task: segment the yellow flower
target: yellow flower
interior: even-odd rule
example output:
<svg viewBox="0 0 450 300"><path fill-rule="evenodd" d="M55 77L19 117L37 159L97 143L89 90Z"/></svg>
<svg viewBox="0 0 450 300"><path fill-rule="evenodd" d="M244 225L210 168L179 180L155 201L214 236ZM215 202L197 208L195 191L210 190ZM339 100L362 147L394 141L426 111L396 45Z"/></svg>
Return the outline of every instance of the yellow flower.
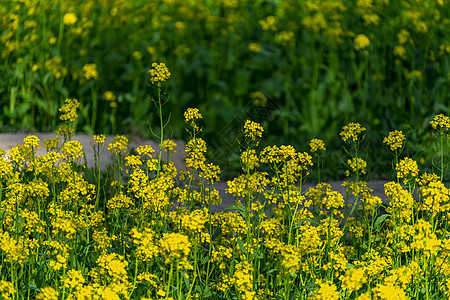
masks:
<svg viewBox="0 0 450 300"><path fill-rule="evenodd" d="M406 60L407 56L406 58L406 49L402 46L395 46L393 51L394 55L399 57L403 59L404 60Z"/></svg>
<svg viewBox="0 0 450 300"><path fill-rule="evenodd" d="M244 125L244 131L245 137L253 141L258 137L262 137L262 134L264 130L262 126L258 123L254 122L250 120L246 120L245 124Z"/></svg>
<svg viewBox="0 0 450 300"><path fill-rule="evenodd" d="M80 106L79 102L75 99L66 99L64 105L58 110L62 113L59 120L73 122L78 116L76 112L76 109Z"/></svg>
<svg viewBox="0 0 450 300"><path fill-rule="evenodd" d="M119 154L122 150L126 150L128 146L128 139L123 135L116 135L114 139L108 146L108 151L115 154L117 157Z"/></svg>
<svg viewBox="0 0 450 300"><path fill-rule="evenodd" d="M202 118L202 116L197 108L188 108L184 113L185 122L188 123L189 121L197 119Z"/></svg>
<svg viewBox="0 0 450 300"><path fill-rule="evenodd" d="M355 50L358 50L367 48L371 43L367 36L366 36L363 34L358 34L354 39L354 46Z"/></svg>
<svg viewBox="0 0 450 300"><path fill-rule="evenodd" d="M360 140L359 139L358 135L366 130L367 129L363 127L358 123L350 123L347 125L345 125L340 133L340 135L343 141L349 143L349 139L350 140L354 142L358 142Z"/></svg>
<svg viewBox="0 0 450 300"><path fill-rule="evenodd" d="M105 141L105 139L106 139L104 134L99 134L101 135L94 135L93 138L96 143L102 146L103 146L103 145Z"/></svg>
<svg viewBox="0 0 450 300"><path fill-rule="evenodd" d="M385 284L378 284L375 288L374 286L373 291L375 295L375 299L392 300L390 299L404 300L402 299L406 300L409 299L404 290L400 287L392 283L389 283Z"/></svg>
<svg viewBox="0 0 450 300"><path fill-rule="evenodd" d="M324 140L318 139L312 139L310 142L310 148L312 153L315 152L319 150L326 151L325 145L323 141Z"/></svg>
<svg viewBox="0 0 450 300"><path fill-rule="evenodd" d="M152 153L156 152L155 151L152 147L151 145L140 145L136 150L136 152L140 155L146 155L150 158L152 158Z"/></svg>
<svg viewBox="0 0 450 300"><path fill-rule="evenodd" d="M152 65L153 68L148 71L151 75L150 80L153 85L156 82L159 87L161 86L161 82L164 82L170 78L171 74L169 70L164 63L157 64L155 61Z"/></svg>
<svg viewBox="0 0 450 300"><path fill-rule="evenodd" d="M9 282L10 281L1 280L0 283L0 290L1 296L5 299L14 299L9 295L16 293L13 283Z"/></svg>
<svg viewBox="0 0 450 300"><path fill-rule="evenodd" d="M96 69L96 64L87 64L83 66L82 69L84 72L84 76L87 80L94 79L98 79L98 73Z"/></svg>
<svg viewBox="0 0 450 300"><path fill-rule="evenodd" d="M247 165L250 171L258 167L259 167L259 160L254 149L250 149L246 151L244 151L241 155L241 157L242 167L244 171L247 171Z"/></svg>
<svg viewBox="0 0 450 300"><path fill-rule="evenodd" d="M401 30L397 35L398 40L401 45L402 43L402 45L406 43L410 37L410 36L409 32L405 30Z"/></svg>
<svg viewBox="0 0 450 300"><path fill-rule="evenodd" d="M47 151L54 150L56 150L60 141L60 137L55 137L57 138L52 138L46 139L44 140L44 144Z"/></svg>
<svg viewBox="0 0 450 300"><path fill-rule="evenodd" d="M259 24L263 30L268 31L266 30L276 31L277 29L278 19L276 16L269 16L264 19L259 21Z"/></svg>
<svg viewBox="0 0 450 300"><path fill-rule="evenodd" d="M41 293L36 296L36 299L39 300L58 300L59 292L55 290L51 287L43 287L45 288L41 288Z"/></svg>
<svg viewBox="0 0 450 300"><path fill-rule="evenodd" d="M77 21L77 17L75 13L66 13L63 18L63 23L66 25L72 25L76 23Z"/></svg>
<svg viewBox="0 0 450 300"><path fill-rule="evenodd" d="M403 131L393 130L395 131L391 131L388 136L384 138L383 143L387 144L389 147L391 151L396 151L397 149L401 149L406 138L402 132Z"/></svg>
<svg viewBox="0 0 450 300"><path fill-rule="evenodd" d="M39 143L41 143L40 142L39 138L35 135L31 135L29 136L28 136L23 140L24 144L26 147L30 147L40 149L41 147Z"/></svg>
<svg viewBox="0 0 450 300"><path fill-rule="evenodd" d="M70 160L75 160L81 157L83 152L83 148L82 144L78 141L74 140L64 143L61 149L62 153L68 158L72 159Z"/></svg>
<svg viewBox="0 0 450 300"><path fill-rule="evenodd" d="M189 240L188 236L178 233L164 233L162 237L159 242L161 250L165 252L165 255L169 258L181 258L190 254L191 246L192 246Z"/></svg>
<svg viewBox="0 0 450 300"><path fill-rule="evenodd" d="M365 272L363 268L351 268L346 271L345 276L343 275L341 278L342 284L342 288L349 291L350 293L354 291L358 291L367 280L365 277Z"/></svg>
<svg viewBox="0 0 450 300"><path fill-rule="evenodd" d="M173 151L174 154L177 152L174 150L177 145L173 140L164 140L162 144L161 145L162 149L167 153L169 151Z"/></svg>
<svg viewBox="0 0 450 300"><path fill-rule="evenodd" d="M113 92L109 91L105 91L102 97L104 100L109 101L116 101L116 97Z"/></svg>
<svg viewBox="0 0 450 300"><path fill-rule="evenodd" d="M396 164L397 177L399 178L403 178L404 180L404 184L407 184L411 180L416 177L418 176L419 170L417 163L417 162L407 157L403 158L400 162Z"/></svg>
<svg viewBox="0 0 450 300"><path fill-rule="evenodd" d="M437 130L441 133L439 134L445 134L443 133L447 132L450 127L450 119L449 117L444 115L445 114L439 114L435 116L431 122L430 120L430 125L431 125L433 129Z"/></svg>
<svg viewBox="0 0 450 300"><path fill-rule="evenodd" d="M137 60L141 60L143 55L142 54L140 51L134 51L132 54L133 57Z"/></svg>
<svg viewBox="0 0 450 300"><path fill-rule="evenodd" d="M250 43L248 47L249 51L253 52L258 53L261 51L261 45L258 43Z"/></svg>
<svg viewBox="0 0 450 300"><path fill-rule="evenodd" d="M65 287L70 289L75 288L79 286L82 286L85 282L86 281L81 271L72 269L67 272L67 275L64 281L64 283Z"/></svg>
<svg viewBox="0 0 450 300"><path fill-rule="evenodd" d="M319 289L310 299L319 300L328 300L339 299L339 293L337 290L336 286L330 281L324 281L319 284L320 288Z"/></svg>

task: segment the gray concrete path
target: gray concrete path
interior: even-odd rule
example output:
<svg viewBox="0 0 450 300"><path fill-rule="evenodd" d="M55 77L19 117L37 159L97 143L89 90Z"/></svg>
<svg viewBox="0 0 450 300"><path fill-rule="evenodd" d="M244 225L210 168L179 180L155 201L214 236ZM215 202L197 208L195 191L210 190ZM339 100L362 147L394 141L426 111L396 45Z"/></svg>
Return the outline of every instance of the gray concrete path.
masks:
<svg viewBox="0 0 450 300"><path fill-rule="evenodd" d="M37 155L44 155L46 152L44 145L44 140L50 138L55 138L57 135L50 133L0 133L0 149L7 151L13 146L23 143L23 139L30 135L35 135L40 139L41 149L37 151ZM92 145L93 140L92 136L84 134L75 134L74 139L79 141L83 145L83 149L85 153L87 167L94 167L94 151ZM225 192L228 187L227 182L218 182L215 186L222 198L222 204L213 207L213 211L221 211L225 208L231 206L234 202L233 196ZM176 146L176 153L171 156L178 171L186 169L184 160L185 150L185 143L179 140L175 140ZM387 181L371 181L367 182L368 187L373 189L373 195L380 197L384 202L386 198L384 191L384 185ZM156 152L159 148L158 143L152 140L133 139L129 137L129 150L137 148L140 145L151 145ZM101 156L101 162L102 166L111 161L111 155L107 150L108 144L114 140L114 136L107 136L105 143L104 150ZM342 185L343 181L333 181L329 182L333 190L337 191L345 195L345 189ZM306 182L303 186L304 191L311 187L315 187L315 183Z"/></svg>

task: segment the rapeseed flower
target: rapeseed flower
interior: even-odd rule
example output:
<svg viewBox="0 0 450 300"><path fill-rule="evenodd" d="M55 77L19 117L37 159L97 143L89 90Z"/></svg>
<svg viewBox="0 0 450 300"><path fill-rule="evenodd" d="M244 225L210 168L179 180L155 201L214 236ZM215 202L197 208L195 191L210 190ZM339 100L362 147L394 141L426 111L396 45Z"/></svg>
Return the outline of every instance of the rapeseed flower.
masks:
<svg viewBox="0 0 450 300"><path fill-rule="evenodd" d="M367 282L367 279L365 275L365 271L364 268L349 268L345 273L345 275L341 275L340 279L342 283L341 287L351 293L355 291L357 291L362 288L363 284Z"/></svg>
<svg viewBox="0 0 450 300"><path fill-rule="evenodd" d="M40 142L39 138L35 135L30 135L25 138L24 138L23 142L25 147L30 147L34 148L39 149L41 148L40 143Z"/></svg>
<svg viewBox="0 0 450 300"><path fill-rule="evenodd" d="M419 209L429 212L432 216L436 216L438 213L448 211L450 202L450 192L440 180L436 180L431 182L424 186L420 187L419 191L421 196L421 203Z"/></svg>
<svg viewBox="0 0 450 300"><path fill-rule="evenodd" d="M84 76L86 80L95 79L95 80L98 79L98 75L97 66L96 64L87 64L82 67L83 73L84 71Z"/></svg>
<svg viewBox="0 0 450 300"><path fill-rule="evenodd" d="M181 258L189 254L192 246L189 240L188 236L178 233L164 233L159 241L160 249L169 259L174 258Z"/></svg>
<svg viewBox="0 0 450 300"><path fill-rule="evenodd" d="M441 135L447 133L450 127L450 117L446 116L442 114L439 114L435 116L431 122L430 120L430 126L431 124L432 128L440 132Z"/></svg>
<svg viewBox="0 0 450 300"><path fill-rule="evenodd" d="M94 135L93 138L96 143L101 146L103 146L106 138L104 134L99 134L101 135Z"/></svg>
<svg viewBox="0 0 450 300"><path fill-rule="evenodd" d="M64 105L58 110L62 113L59 119L63 121L74 122L75 120L78 116L76 112L76 109L80 106L79 102L75 99L66 99Z"/></svg>
<svg viewBox="0 0 450 300"><path fill-rule="evenodd" d="M360 174L366 174L365 168L367 167L367 162L362 159L358 157L359 158L356 158L348 159L347 164L349 168L350 168L352 172L357 172ZM350 173L347 169L346 174L348 177L350 174Z"/></svg>
<svg viewBox="0 0 450 300"><path fill-rule="evenodd" d="M402 288L392 283L388 283L386 284L379 284L373 288L374 295L374 299L387 300L405 300L410 299Z"/></svg>
<svg viewBox="0 0 450 300"><path fill-rule="evenodd" d="M60 291L55 290L51 287L45 287L40 289L41 293L39 293L36 297L37 300L58 300L59 292Z"/></svg>
<svg viewBox="0 0 450 300"><path fill-rule="evenodd" d="M250 172L252 170L259 167L259 160L256 154L256 150L252 149L248 149L250 150L243 151L243 153L241 155L241 164L242 168L246 173L248 168Z"/></svg>
<svg viewBox="0 0 450 300"><path fill-rule="evenodd" d="M77 17L75 13L69 12L70 13L66 13L63 17L63 23L66 25L72 25L76 23L77 21Z"/></svg>
<svg viewBox="0 0 450 300"><path fill-rule="evenodd" d="M1 296L5 299L13 299L10 295L14 294L16 293L16 289L14 287L13 283L10 282L5 280L1 280L0 283L0 292Z"/></svg>
<svg viewBox="0 0 450 300"><path fill-rule="evenodd" d="M354 46L355 50L365 49L365 48L369 47L371 43L368 37L363 34L358 34L354 39Z"/></svg>
<svg viewBox="0 0 450 300"><path fill-rule="evenodd" d="M61 150L65 157L69 160L76 160L80 158L82 156L83 152L83 148L82 144L78 141L77 140L73 140L67 142L63 144Z"/></svg>
<svg viewBox="0 0 450 300"><path fill-rule="evenodd" d="M126 150L128 146L128 138L127 138L123 135L116 135L114 139L108 146L108 151L118 156L120 152L123 150L127 151Z"/></svg>
<svg viewBox="0 0 450 300"><path fill-rule="evenodd" d="M404 181L404 185L409 183L418 176L419 170L418 166L416 161L412 160L411 158L405 157L405 158L400 161L400 162L396 164L395 170L397 171L397 178L402 179L403 177Z"/></svg>
<svg viewBox="0 0 450 300"><path fill-rule="evenodd" d="M334 284L330 281L323 281L318 284L320 288L308 299L315 300L330 300L339 299L339 293L335 284Z"/></svg>
<svg viewBox="0 0 450 300"><path fill-rule="evenodd" d="M83 286L86 281L81 271L72 269L67 271L67 274L65 279L64 282L65 287L71 289L78 288L79 286Z"/></svg>
<svg viewBox="0 0 450 300"><path fill-rule="evenodd" d="M345 125L340 133L341 138L344 142L349 143L349 140L355 142L353 143L357 143L365 137L359 137L360 134L364 132L367 129L363 127L358 123L350 123L346 125Z"/></svg>
<svg viewBox="0 0 450 300"><path fill-rule="evenodd" d="M171 74L169 70L164 63L157 64L155 61L152 65L152 69L148 70L151 75L150 80L152 84L157 83L158 87L160 87L162 82L166 81L170 78Z"/></svg>
<svg viewBox="0 0 450 300"><path fill-rule="evenodd" d="M253 52L258 53L261 51L261 45L258 43L250 43L248 47L249 51Z"/></svg>
<svg viewBox="0 0 450 300"><path fill-rule="evenodd" d="M261 138L264 130L262 126L259 123L251 121L252 120L246 120L245 124L244 125L244 134L246 139L253 141L255 141L256 138Z"/></svg>
<svg viewBox="0 0 450 300"><path fill-rule="evenodd" d="M172 151L175 155L176 151L177 150L174 150L177 145L173 140L164 140L161 145L161 149L162 148L164 152L169 153L167 152Z"/></svg>
<svg viewBox="0 0 450 300"><path fill-rule="evenodd" d="M189 123L189 121L198 119L202 118L202 116L197 108L188 108L184 113L185 122L188 123Z"/></svg>
<svg viewBox="0 0 450 300"><path fill-rule="evenodd" d="M104 100L109 101L116 101L117 98L112 91L105 91L102 97Z"/></svg>
<svg viewBox="0 0 450 300"><path fill-rule="evenodd" d="M320 150L322 151L326 151L325 145L323 141L324 140L318 139L312 139L310 142L309 147L310 145L310 152L312 153L316 152Z"/></svg>
<svg viewBox="0 0 450 300"><path fill-rule="evenodd" d="M399 149L401 150L403 148L404 144L404 142L406 139L402 131L394 130L389 133L388 137L385 137L383 141L390 149L391 151L395 151Z"/></svg>

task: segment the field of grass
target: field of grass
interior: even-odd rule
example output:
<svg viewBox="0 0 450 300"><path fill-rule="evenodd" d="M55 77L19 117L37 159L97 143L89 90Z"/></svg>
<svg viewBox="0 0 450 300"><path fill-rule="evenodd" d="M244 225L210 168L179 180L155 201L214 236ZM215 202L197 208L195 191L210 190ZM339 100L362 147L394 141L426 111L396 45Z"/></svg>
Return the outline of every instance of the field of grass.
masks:
<svg viewBox="0 0 450 300"><path fill-rule="evenodd" d="M166 100L165 85L172 75L164 64L153 63L150 81L155 90L155 103L160 112L159 150L142 144L133 155L127 152L127 137L119 135L107 146L104 135L93 135L92 146L95 150L96 167L88 173L80 163L83 149L80 143L71 138L81 103L74 99L67 99L59 111L60 124L54 138L42 142L32 134L0 157L1 263L0 296L4 299L321 299L446 299L450 297L449 226L450 190L442 183L448 159L444 142L448 137L450 118L440 113L429 120L437 147L436 174L420 171L416 161L405 155L406 138L402 131L391 131L382 142L391 156L396 180L385 184L386 200L373 196L365 181L361 180L368 167L364 157L364 145L370 132L358 123L348 123L338 134L345 145L346 195L336 192L325 182L319 182L315 188L305 190L301 188L312 172L319 178L326 146L322 139L311 139L309 152L296 151L291 145L261 146L265 130L258 122L247 120L241 126L242 136L241 171L228 184L228 192L234 195L235 203L223 212L213 213L210 206L222 202L214 184L220 180L220 168L206 159L207 144L201 137L203 114L196 108L188 108L183 115L190 138L186 145L186 170L176 170L170 159L164 160L174 145L163 138L166 120L162 107ZM106 148L116 159L111 173L100 172L101 151ZM48 151L44 156L35 155L43 143ZM350 197L356 198L355 204L350 204Z"/></svg>
<svg viewBox="0 0 450 300"><path fill-rule="evenodd" d="M402 130L407 137L409 154L419 162L430 162L435 152L428 147L432 139L428 122L435 114L448 113L450 36L450 6L448 0L358 0L354 1L242 0L195 1L191 0L137 1L111 0L83 1L42 0L28 1L0 1L0 105L0 131L34 130L52 132L56 127L58 110L67 98L77 98L80 104L80 116L74 126L80 131L92 134L130 134L152 137L147 125L159 123L158 113L148 98L148 71L154 61L166 62L173 75L167 86L171 96L164 109L172 116L166 132L181 140L189 138L183 127L183 112L189 107L198 107L205 115L206 126L203 135L210 146L207 155L223 167L223 175L230 178L239 168L239 147L235 138L242 123L248 118L263 125L266 131L265 145L287 144L306 151L308 140L321 137L329 147L325 155L330 161L339 159L343 144L336 134L346 123L359 122L372 132L366 138L367 146L375 150L368 152L368 161L381 167L368 170L368 175L377 178L390 176L389 168L382 168L389 160L389 156L378 156L385 148L378 142L393 129ZM343 177L343 172L331 164L324 168L324 176L331 178ZM432 165L419 165L430 170Z"/></svg>

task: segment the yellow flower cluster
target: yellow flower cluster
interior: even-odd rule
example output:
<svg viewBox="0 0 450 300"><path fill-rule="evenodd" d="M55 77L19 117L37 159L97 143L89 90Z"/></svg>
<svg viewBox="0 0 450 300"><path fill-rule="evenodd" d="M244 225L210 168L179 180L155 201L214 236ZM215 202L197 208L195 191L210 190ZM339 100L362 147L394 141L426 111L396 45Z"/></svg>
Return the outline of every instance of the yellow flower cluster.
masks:
<svg viewBox="0 0 450 300"><path fill-rule="evenodd" d="M386 137L384 138L383 143L387 144L392 152L403 148L404 142L406 139L402 131L394 130L389 133L388 137Z"/></svg>
<svg viewBox="0 0 450 300"><path fill-rule="evenodd" d="M345 207L344 196L323 182L305 192L301 184L313 162L308 152L298 152L291 145L267 146L259 153L251 146L240 154L244 172L229 182L227 192L234 196L234 206L215 214L213 206L221 203L222 199L214 185L219 179L220 168L206 161L206 141L194 136L187 144L187 169L183 174L184 186L176 184L176 170L172 161L165 162L157 175L153 148L149 145L136 148L137 154L120 156L129 143L125 137L119 136L108 146L130 173L124 176L122 169L111 176L110 190L101 177L92 185L70 160L81 157L82 147L78 141L66 139L59 148L56 141L49 142L51 151L42 156L33 155L33 149L39 146L39 139L32 135L6 153L0 152L0 178L3 183L1 207L0 253L4 278L0 282L0 296L6 299L27 294L16 287L26 284L16 272L22 268L35 268L37 259L47 263L50 273L34 275L41 286L31 295L37 299L58 299L64 289L65 299L133 299L176 298L178 289L188 297L201 297L194 290L196 282L210 277L212 297L250 299L283 297L287 286L308 284L311 288L304 298L313 299L406 299L413 296L426 299L423 280L430 278L430 287L437 298L446 298L450 285L450 280L438 280L450 276L450 268L446 262L450 249L447 226L450 207L450 192L437 175L425 173L417 180L419 170L415 161L406 157L396 165L397 177L419 183L418 200L414 199L414 185L407 190L400 183L390 182L385 185L386 202L373 195L365 181L344 182L346 196L358 198L354 206ZM403 147L404 138L401 132L393 131L384 141L391 150ZM347 141L360 141L359 136L364 130L353 124L343 129ZM356 156L348 161L349 170L364 173L367 166L365 161ZM311 152L324 151L323 141L317 139L310 141ZM98 148L105 143L105 135L95 135L92 144ZM260 163L267 163L273 172L269 173L257 171ZM167 139L162 146L166 149L173 149L174 143ZM81 254L88 263L79 266L76 256ZM186 118L193 121L198 111L192 109ZM248 130L256 139L258 131L250 126ZM289 297L298 297L297 291L287 291ZM210 264L210 271L200 267Z"/></svg>
<svg viewBox="0 0 450 300"><path fill-rule="evenodd" d="M36 297L37 300L58 300L59 292L55 290L51 287L43 287L45 288L41 288L41 293L39 293Z"/></svg>
<svg viewBox="0 0 450 300"><path fill-rule="evenodd" d="M313 153L320 150L322 151L326 151L325 145L323 141L324 140L318 139L312 139L310 142L309 147L310 145L310 152Z"/></svg>
<svg viewBox="0 0 450 300"><path fill-rule="evenodd" d="M75 160L81 157L83 153L83 148L82 144L79 141L75 140L65 142L61 149L61 150L65 157L66 157L71 160Z"/></svg>
<svg viewBox="0 0 450 300"><path fill-rule="evenodd" d="M23 142L25 147L29 147L39 149L41 148L40 143L40 141L38 137L34 135L31 135L24 138Z"/></svg>
<svg viewBox="0 0 450 300"><path fill-rule="evenodd" d="M77 17L75 13L66 13L63 17L63 23L66 25L72 25L76 23L77 21Z"/></svg>
<svg viewBox="0 0 450 300"><path fill-rule="evenodd" d="M83 73L84 71L84 76L86 80L95 79L95 80L98 79L98 73L96 64L87 64L82 67Z"/></svg>
<svg viewBox="0 0 450 300"><path fill-rule="evenodd" d="M262 126L259 123L251 121L252 120L246 120L244 126L244 134L246 139L253 141L255 141L256 138L261 138L264 130Z"/></svg>
<svg viewBox="0 0 450 300"><path fill-rule="evenodd" d="M364 268L349 268L345 273L345 275L341 275L340 279L342 282L342 288L350 292L357 291L367 282L367 277L366 277Z"/></svg>
<svg viewBox="0 0 450 300"><path fill-rule="evenodd" d="M79 103L76 99L66 99L64 105L58 110L62 113L59 120L73 122L78 116L76 112L76 111L80 104Z"/></svg>
<svg viewBox="0 0 450 300"><path fill-rule="evenodd" d="M350 140L356 143L360 140L359 135L360 134L362 133L367 129L363 127L358 123L353 123L353 122L346 125L345 125L340 133L340 135L343 141L349 143L349 139Z"/></svg>
<svg viewBox="0 0 450 300"><path fill-rule="evenodd" d="M164 140L161 146L164 151L164 152L168 153L169 151L173 151L174 154L177 152L174 150L177 145L173 140L166 139L168 140Z"/></svg>
<svg viewBox="0 0 450 300"><path fill-rule="evenodd" d="M354 172L358 171L360 175L361 174L366 174L366 170L365 169L367 166L367 162L359 157L357 158L348 159L347 163L352 172ZM349 176L350 174L350 173L347 169L346 175Z"/></svg>
<svg viewBox="0 0 450 300"><path fill-rule="evenodd" d="M166 254L168 258L183 258L189 254L192 246L189 240L188 236L178 233L164 233L162 237L159 242L161 250Z"/></svg>
<svg viewBox="0 0 450 300"><path fill-rule="evenodd" d="M117 98L115 94L111 91L105 91L103 95L102 96L103 99L109 102L109 106L112 108L117 108L118 104L116 101Z"/></svg>
<svg viewBox="0 0 450 300"><path fill-rule="evenodd" d="M99 134L101 135L94 135L93 138L96 143L101 146L103 146L106 138L104 134Z"/></svg>
<svg viewBox="0 0 450 300"><path fill-rule="evenodd" d="M404 183L406 184L418 176L419 172L419 169L416 161L412 160L411 158L405 157L405 158L400 161L400 162L396 164L397 177L401 179L402 178L404 179Z"/></svg>
<svg viewBox="0 0 450 300"><path fill-rule="evenodd" d="M258 43L250 43L248 47L249 51L253 52L258 53L261 51L261 45Z"/></svg>
<svg viewBox="0 0 450 300"><path fill-rule="evenodd" d="M155 61L152 65L152 69L149 70L151 83L153 84L156 82L158 86L161 86L161 83L164 82L170 78L171 74L169 70L164 63L157 64Z"/></svg>
<svg viewBox="0 0 450 300"><path fill-rule="evenodd" d="M446 116L442 114L437 114L430 123L433 129L437 130L441 133L439 134L444 134L449 130L450 126L450 117Z"/></svg>
<svg viewBox="0 0 450 300"><path fill-rule="evenodd" d="M389 206L386 210L389 213L393 215L396 219L400 220L404 220L408 222L412 216L412 212L414 201L415 203L413 196L407 191L402 188L400 184L393 182L389 182L384 185L385 193L388 196Z"/></svg>
<svg viewBox="0 0 450 300"><path fill-rule="evenodd" d="M442 182L437 180L438 181L433 181L419 189L421 197L421 204L419 207L419 209L429 212L432 216L436 216L438 213L448 211L450 203L450 193L449 189L445 187L445 186Z"/></svg>
<svg viewBox="0 0 450 300"><path fill-rule="evenodd" d="M252 277L253 267L246 261L237 264L235 272L233 278L231 282L235 284L243 300L250 300L254 299L256 293L253 289L253 275Z"/></svg>
<svg viewBox="0 0 450 300"><path fill-rule="evenodd" d="M246 172L248 167L249 171L259 167L259 160L254 149L250 149L242 152L241 157L242 169Z"/></svg>
<svg viewBox="0 0 450 300"><path fill-rule="evenodd" d="M365 49L365 48L369 47L371 43L368 37L363 34L358 34L354 39L354 46L355 50Z"/></svg>
<svg viewBox="0 0 450 300"><path fill-rule="evenodd" d="M15 293L16 293L13 283L9 282L10 281L1 280L0 283L0 292L1 296L5 299L13 299L11 295Z"/></svg>
<svg viewBox="0 0 450 300"><path fill-rule="evenodd" d="M202 116L197 108L188 108L184 113L185 122L187 123L192 120L196 120L197 119L202 118Z"/></svg>
<svg viewBox="0 0 450 300"><path fill-rule="evenodd" d="M331 300L335 300L339 299L339 293L336 286L333 282L329 281L322 281L324 282L319 282L319 288L315 294L309 299L314 300L323 300L327 299Z"/></svg>
<svg viewBox="0 0 450 300"><path fill-rule="evenodd" d="M107 150L112 153L114 153L117 157L122 150L126 150L128 146L128 138L127 138L123 135L116 135L114 139L108 146Z"/></svg>

